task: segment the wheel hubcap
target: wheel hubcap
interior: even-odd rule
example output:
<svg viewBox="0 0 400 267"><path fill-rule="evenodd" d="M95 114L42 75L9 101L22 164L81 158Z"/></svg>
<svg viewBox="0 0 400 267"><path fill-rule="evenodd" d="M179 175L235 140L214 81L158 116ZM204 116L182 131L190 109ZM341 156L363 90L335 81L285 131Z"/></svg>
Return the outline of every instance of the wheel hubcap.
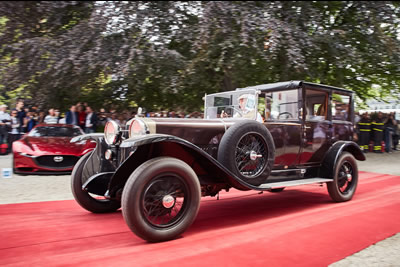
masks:
<svg viewBox="0 0 400 267"><path fill-rule="evenodd" d="M168 209L173 207L175 203L175 198L170 195L165 195L162 200L162 205L166 208Z"/></svg>
<svg viewBox="0 0 400 267"><path fill-rule="evenodd" d="M339 174L338 180L338 184L339 190L343 193L347 193L353 186L353 169L352 165L348 162L346 160L341 167Z"/></svg>
<svg viewBox="0 0 400 267"><path fill-rule="evenodd" d="M258 158L261 158L262 156L261 154L257 154L257 152L253 151L251 151L250 154L250 158L253 162L254 161Z"/></svg>

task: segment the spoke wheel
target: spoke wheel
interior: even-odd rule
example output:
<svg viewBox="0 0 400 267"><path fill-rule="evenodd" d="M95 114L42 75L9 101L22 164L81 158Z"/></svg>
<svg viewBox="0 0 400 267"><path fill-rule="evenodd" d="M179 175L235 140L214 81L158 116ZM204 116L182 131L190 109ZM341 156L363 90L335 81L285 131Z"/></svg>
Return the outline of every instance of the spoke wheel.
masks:
<svg viewBox="0 0 400 267"><path fill-rule="evenodd" d="M342 202L350 200L353 196L356 190L358 182L358 169L356 161L353 155L347 152L343 152L339 158L335 167L333 182L327 183L328 191L332 199L337 202Z"/></svg>
<svg viewBox="0 0 400 267"><path fill-rule="evenodd" d="M248 133L241 138L238 143L236 147L235 159L237 168L239 172L244 176L248 178L252 178L257 176L265 169L267 161L268 154L267 145L265 140L262 136L257 133Z"/></svg>
<svg viewBox="0 0 400 267"><path fill-rule="evenodd" d="M161 157L147 160L135 170L130 176L124 187L122 194L122 210L124 218L129 228L139 237L150 242L159 242L174 239L180 236L193 222L197 215L200 203L201 193L200 184L197 176L190 166L181 160L169 157Z"/></svg>
<svg viewBox="0 0 400 267"><path fill-rule="evenodd" d="M149 224L156 228L166 228L171 226L180 220L184 215L187 208L188 189L184 182L180 177L173 174L167 174L160 177L154 178L146 187L145 191L142 196L142 207L143 215Z"/></svg>
<svg viewBox="0 0 400 267"><path fill-rule="evenodd" d="M338 188L341 193L345 194L349 192L352 188L353 176L353 168L350 162L346 161L341 165L338 175Z"/></svg>
<svg viewBox="0 0 400 267"><path fill-rule="evenodd" d="M218 161L235 175L239 179L249 184L249 185L258 186L265 182L271 172L275 157L275 147L273 139L268 129L261 123L251 120L243 120L231 126L222 137L218 150Z"/></svg>

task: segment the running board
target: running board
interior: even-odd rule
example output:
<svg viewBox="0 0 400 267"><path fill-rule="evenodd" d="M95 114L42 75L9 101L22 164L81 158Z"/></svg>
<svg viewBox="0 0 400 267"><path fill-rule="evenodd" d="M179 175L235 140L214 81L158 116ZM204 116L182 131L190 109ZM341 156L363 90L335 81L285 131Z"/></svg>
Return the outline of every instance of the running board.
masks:
<svg viewBox="0 0 400 267"><path fill-rule="evenodd" d="M320 178L309 178L305 179L301 179L288 181L278 182L271 182L262 184L257 188L263 190L277 188L287 187L303 185L309 184L320 183L332 182L333 180L334 179Z"/></svg>

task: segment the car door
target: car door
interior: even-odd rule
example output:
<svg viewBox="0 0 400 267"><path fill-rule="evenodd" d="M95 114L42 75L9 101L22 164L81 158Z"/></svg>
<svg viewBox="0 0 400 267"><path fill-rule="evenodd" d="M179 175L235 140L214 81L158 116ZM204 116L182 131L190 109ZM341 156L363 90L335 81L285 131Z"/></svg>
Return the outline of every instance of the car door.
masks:
<svg viewBox="0 0 400 267"><path fill-rule="evenodd" d="M328 91L324 90L305 88L303 88L303 108L304 114L303 118L302 139L302 147L299 159L299 165L316 165L321 163L326 152L330 147L332 136L332 123L330 118L329 101L330 97Z"/></svg>
<svg viewBox="0 0 400 267"><path fill-rule="evenodd" d="M292 89L266 93L263 97L265 97L265 110L260 112L265 115L265 120L264 124L270 132L273 138L275 145L275 158L274 169L285 169L295 165L298 160L301 143L301 138L302 124L299 112L300 107L299 104L300 89Z"/></svg>

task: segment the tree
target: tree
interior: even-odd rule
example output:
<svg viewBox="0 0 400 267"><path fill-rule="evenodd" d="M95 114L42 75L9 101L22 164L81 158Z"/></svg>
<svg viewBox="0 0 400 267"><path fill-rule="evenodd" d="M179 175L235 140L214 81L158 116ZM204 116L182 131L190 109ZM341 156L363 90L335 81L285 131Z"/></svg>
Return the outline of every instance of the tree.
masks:
<svg viewBox="0 0 400 267"><path fill-rule="evenodd" d="M27 97L42 107L54 105L62 109L79 100L87 100L92 106L111 105L123 108L142 106L149 110L182 109L189 111L201 109L203 103L201 98L204 94L264 83L298 79L322 83L354 90L361 99L382 97L392 91L400 92L399 57L399 24L400 8L398 2L328 1L281 1L265 2L217 1L183 2L165 1L103 2L63 1L59 2L42 1L38 2L0 2L0 90L4 99L17 96ZM381 86L380 92L373 90L373 85Z"/></svg>

